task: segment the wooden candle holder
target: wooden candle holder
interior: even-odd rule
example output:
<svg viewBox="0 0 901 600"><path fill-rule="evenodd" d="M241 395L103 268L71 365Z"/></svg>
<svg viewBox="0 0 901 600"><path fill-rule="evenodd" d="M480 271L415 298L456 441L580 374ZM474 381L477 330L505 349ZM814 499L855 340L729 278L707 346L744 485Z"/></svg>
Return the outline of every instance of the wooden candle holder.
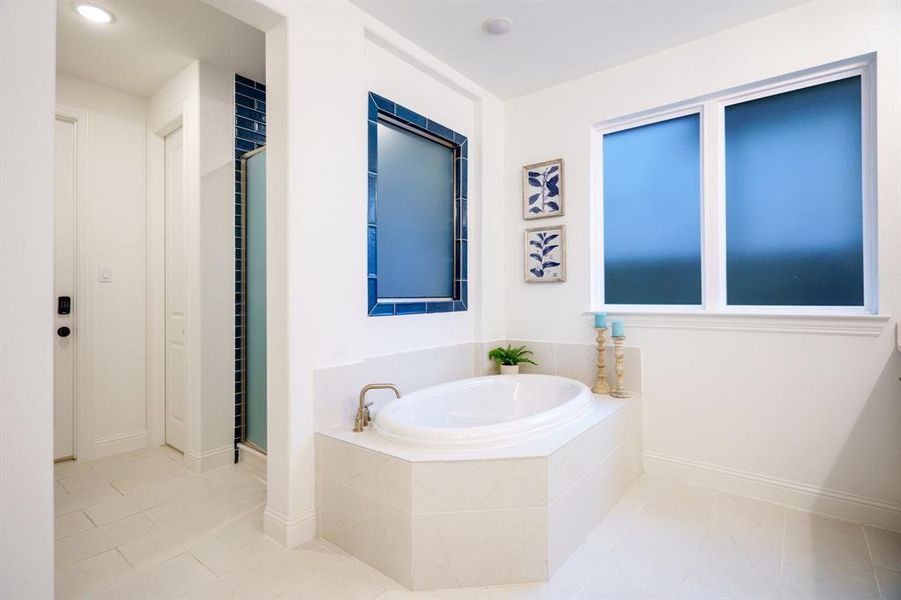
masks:
<svg viewBox="0 0 901 600"><path fill-rule="evenodd" d="M605 354L605 344L606 328L595 328L597 335L597 376L595 384L592 388L592 392L596 394L606 394L610 393L610 387L606 379Z"/></svg>
<svg viewBox="0 0 901 600"><path fill-rule="evenodd" d="M624 391L624 354L623 347L626 336L613 337L614 345L615 368L616 378L616 382L615 389L609 394L613 397L618 398L627 398L631 397L631 393Z"/></svg>

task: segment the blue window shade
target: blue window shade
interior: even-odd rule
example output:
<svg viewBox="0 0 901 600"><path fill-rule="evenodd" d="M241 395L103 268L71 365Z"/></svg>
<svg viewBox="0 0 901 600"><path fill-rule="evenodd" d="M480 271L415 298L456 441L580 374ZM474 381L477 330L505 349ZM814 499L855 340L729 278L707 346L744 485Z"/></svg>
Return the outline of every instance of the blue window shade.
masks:
<svg viewBox="0 0 901 600"><path fill-rule="evenodd" d="M729 305L820 306L862 306L864 301L861 148L861 80L858 76L730 106L725 109L727 264L727 300Z"/></svg>
<svg viewBox="0 0 901 600"><path fill-rule="evenodd" d="M698 113L603 135L604 267L606 304L701 305L701 224L700 205L701 175L700 152L700 119Z"/></svg>
<svg viewBox="0 0 901 600"><path fill-rule="evenodd" d="M454 298L454 150L449 147L393 125L378 121L377 172L377 244L376 265L379 298Z"/></svg>

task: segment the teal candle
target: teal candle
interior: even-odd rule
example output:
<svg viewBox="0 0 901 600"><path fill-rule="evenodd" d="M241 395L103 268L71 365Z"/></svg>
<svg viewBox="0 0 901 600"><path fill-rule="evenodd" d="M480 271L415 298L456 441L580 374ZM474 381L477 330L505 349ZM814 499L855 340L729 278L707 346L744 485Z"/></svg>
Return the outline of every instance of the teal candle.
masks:
<svg viewBox="0 0 901 600"><path fill-rule="evenodd" d="M600 329L606 329L607 325L606 317L607 317L606 313L602 312L598 312L600 313L595 313L594 318L594 327Z"/></svg>
<svg viewBox="0 0 901 600"><path fill-rule="evenodd" d="M612 337L624 337L624 322L620 320L614 320L612 323Z"/></svg>

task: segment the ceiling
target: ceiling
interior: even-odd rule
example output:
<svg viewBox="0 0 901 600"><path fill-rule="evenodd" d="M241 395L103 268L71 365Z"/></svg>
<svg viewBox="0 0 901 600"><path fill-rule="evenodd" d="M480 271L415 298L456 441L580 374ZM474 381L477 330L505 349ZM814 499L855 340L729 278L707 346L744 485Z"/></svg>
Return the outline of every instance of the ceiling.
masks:
<svg viewBox="0 0 901 600"><path fill-rule="evenodd" d="M359 7L502 99L508 99L578 77L735 26L742 23L800 4L805 0L592 0L351 0ZM500 16L510 17L516 26L505 36L493 36L480 31L484 19Z"/></svg>
<svg viewBox="0 0 901 600"><path fill-rule="evenodd" d="M169 79L194 60L198 59L261 82L265 82L265 37L264 33L198 0L94 0L90 2L113 13L115 21L107 26L90 23L76 13L70 0L60 0L58 4L57 39L57 68L60 72L145 98L152 96Z"/></svg>

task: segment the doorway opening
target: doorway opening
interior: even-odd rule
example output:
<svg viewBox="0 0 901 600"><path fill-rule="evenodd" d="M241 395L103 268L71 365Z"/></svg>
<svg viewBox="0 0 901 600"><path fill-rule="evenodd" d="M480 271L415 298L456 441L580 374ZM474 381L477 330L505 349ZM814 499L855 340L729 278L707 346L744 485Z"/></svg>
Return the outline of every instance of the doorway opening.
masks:
<svg viewBox="0 0 901 600"><path fill-rule="evenodd" d="M262 242L262 249L251 251L245 244L243 194L237 183L243 155L265 144L265 32L201 0L162 3L152 0L109 3L114 18L107 24L88 23L66 2L58 2L55 234L55 460L94 460L121 453L168 445L180 451L189 470L200 473L234 463L246 426L251 430L249 441L257 450L265 450L265 208L260 211L262 228L247 237ZM247 211L253 213L265 199L265 177L261 187ZM244 385L251 385L254 398L245 421ZM265 172L266 153L262 151L249 178ZM261 336L253 337L254 323L262 324ZM249 262L262 257L258 274ZM250 82L252 93L242 89L240 82ZM113 30L127 26L127 37Z"/></svg>
<svg viewBox="0 0 901 600"><path fill-rule="evenodd" d="M76 286L76 218L76 134L77 122L58 114L55 120L54 229L54 295L57 300L55 305L54 382L54 462L76 458L75 437L75 359L76 355L73 334L76 324L72 304Z"/></svg>
<svg viewBox="0 0 901 600"><path fill-rule="evenodd" d="M164 138L165 232L165 360L165 410L165 443L184 453L185 447L185 413L187 402L186 311L187 277L186 269L187 253L186 208L184 193L184 168L183 131L180 127Z"/></svg>

